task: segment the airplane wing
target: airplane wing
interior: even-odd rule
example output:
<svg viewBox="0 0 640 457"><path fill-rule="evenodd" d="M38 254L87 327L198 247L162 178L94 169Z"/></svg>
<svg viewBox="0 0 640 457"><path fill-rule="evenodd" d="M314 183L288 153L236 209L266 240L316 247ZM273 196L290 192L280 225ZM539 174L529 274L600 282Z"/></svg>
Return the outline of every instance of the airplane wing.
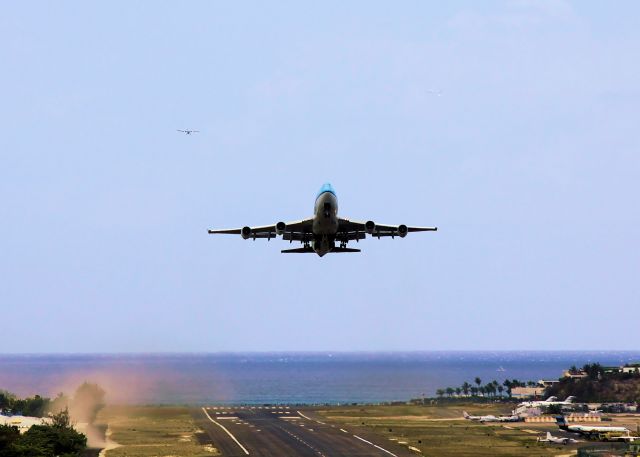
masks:
<svg viewBox="0 0 640 457"><path fill-rule="evenodd" d="M282 235L284 240L294 241L309 241L313 239L312 230L313 219L309 218L303 220L284 223L280 222L272 225L258 226L252 227L246 226L241 228L225 229L212 229L208 230L208 234L235 234L240 235L245 239L269 238L274 238L278 235Z"/></svg>
<svg viewBox="0 0 640 457"><path fill-rule="evenodd" d="M397 225L378 224L371 221L366 222L349 220L340 218L337 239L352 240L364 239L367 233L374 237L396 237L394 236L404 237L407 233L427 231L437 231L437 227L425 227L407 226L403 224Z"/></svg>

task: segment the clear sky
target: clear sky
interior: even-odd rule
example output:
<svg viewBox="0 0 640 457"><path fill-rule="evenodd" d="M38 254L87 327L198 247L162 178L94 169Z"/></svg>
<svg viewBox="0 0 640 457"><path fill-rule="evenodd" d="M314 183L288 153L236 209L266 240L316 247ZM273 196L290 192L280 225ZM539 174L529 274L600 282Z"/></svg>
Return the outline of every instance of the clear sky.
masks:
<svg viewBox="0 0 640 457"><path fill-rule="evenodd" d="M305 350L580 349L638 349L640 290L640 2L524 1L470 2L5 2L0 9L0 299L2 352L91 352ZM387 223L439 226L439 232L410 235L402 240L365 240L356 255L281 255L288 243L206 235L207 228L266 224L311 216L316 191L328 180L337 188L341 216ZM177 128L199 129L202 133L185 137Z"/></svg>

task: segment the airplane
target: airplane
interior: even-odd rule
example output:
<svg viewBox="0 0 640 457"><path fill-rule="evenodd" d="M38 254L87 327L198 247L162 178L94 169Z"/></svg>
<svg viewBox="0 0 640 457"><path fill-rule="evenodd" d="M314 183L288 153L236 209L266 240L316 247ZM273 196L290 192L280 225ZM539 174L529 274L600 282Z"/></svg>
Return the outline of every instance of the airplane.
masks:
<svg viewBox="0 0 640 457"><path fill-rule="evenodd" d="M517 405L520 407L524 406L529 407L550 406L553 405L568 405L572 404L576 397L574 396L569 396L563 401L558 401L557 397L551 396L545 400L539 401L535 401L523 402Z"/></svg>
<svg viewBox="0 0 640 457"><path fill-rule="evenodd" d="M187 129L183 130L179 129L175 129L178 131L186 134L187 135L191 135L193 133L199 133L199 131L197 130L193 130Z"/></svg>
<svg viewBox="0 0 640 457"><path fill-rule="evenodd" d="M537 440L539 442L548 442L558 444L563 444L563 445L579 443L580 441L576 440L572 438L564 437L555 437L549 432L547 432L546 437L547 438L542 438L538 437Z"/></svg>
<svg viewBox="0 0 640 457"><path fill-rule="evenodd" d="M313 217L293 222L281 222L271 225L230 229L209 229L208 234L239 234L244 239L268 238L267 240L280 236L289 242L298 241L302 243L302 248L280 250L284 253L315 253L321 257L329 253L349 253L360 252L360 249L347 248L348 241L365 239L367 234L373 237L396 237L404 238L408 233L426 231L437 231L437 227L413 227L402 224L398 225L377 224L371 220L364 222L354 221L338 217L338 204L336 192L330 183L325 183L321 188L316 197ZM336 242L341 243L337 248Z"/></svg>
<svg viewBox="0 0 640 457"><path fill-rule="evenodd" d="M614 440L625 441L634 441L637 437L630 436L630 430L624 427L606 426L569 425L565 417L563 416L557 416L556 421L559 428L568 432L575 433L585 436L592 439Z"/></svg>
<svg viewBox="0 0 640 457"><path fill-rule="evenodd" d="M470 415L465 411L463 411L463 417L467 420L477 421L482 422L516 422L520 420L520 417L516 415L506 416L484 415L486 416L474 416Z"/></svg>

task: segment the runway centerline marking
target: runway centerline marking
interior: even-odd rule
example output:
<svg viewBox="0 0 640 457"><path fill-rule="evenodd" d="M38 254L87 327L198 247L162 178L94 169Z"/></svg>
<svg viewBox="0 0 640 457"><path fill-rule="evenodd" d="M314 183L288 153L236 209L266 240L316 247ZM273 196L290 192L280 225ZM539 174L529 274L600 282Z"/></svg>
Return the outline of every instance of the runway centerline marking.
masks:
<svg viewBox="0 0 640 457"><path fill-rule="evenodd" d="M249 455L249 452L247 450L237 439L228 429L218 422L213 419L208 413L204 407L202 409L205 414L210 421L217 425L229 435L233 440L242 450L246 455Z"/></svg>
<svg viewBox="0 0 640 457"><path fill-rule="evenodd" d="M358 439L377 448L390 455L394 457L397 457L397 455L369 441L354 434L353 436Z"/></svg>

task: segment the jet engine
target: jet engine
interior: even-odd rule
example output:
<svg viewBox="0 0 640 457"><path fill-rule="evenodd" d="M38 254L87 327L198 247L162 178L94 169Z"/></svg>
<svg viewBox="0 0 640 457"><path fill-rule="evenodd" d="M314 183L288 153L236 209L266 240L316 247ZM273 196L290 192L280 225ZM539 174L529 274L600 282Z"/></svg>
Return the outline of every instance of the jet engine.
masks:
<svg viewBox="0 0 640 457"><path fill-rule="evenodd" d="M277 235L283 235L285 231L286 227L286 224L283 222L278 222L275 226L275 230Z"/></svg>
<svg viewBox="0 0 640 457"><path fill-rule="evenodd" d="M241 229L241 234L242 238L246 240L247 239L251 237L251 228L247 226L246 226Z"/></svg>
<svg viewBox="0 0 640 457"><path fill-rule="evenodd" d="M406 225L402 224L400 226L399 224L397 231L399 236L403 238L407 235L408 231L408 227Z"/></svg>
<svg viewBox="0 0 640 457"><path fill-rule="evenodd" d="M376 226L374 222L372 221L367 221L365 224L365 229L366 233L371 234L373 234L375 230Z"/></svg>

